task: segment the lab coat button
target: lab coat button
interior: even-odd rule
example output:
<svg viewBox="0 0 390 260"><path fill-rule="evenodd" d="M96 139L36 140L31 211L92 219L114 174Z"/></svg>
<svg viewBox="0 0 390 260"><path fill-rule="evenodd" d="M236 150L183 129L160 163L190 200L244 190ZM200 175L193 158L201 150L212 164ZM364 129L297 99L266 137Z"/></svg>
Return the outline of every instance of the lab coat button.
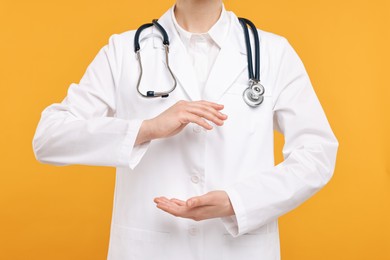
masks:
<svg viewBox="0 0 390 260"><path fill-rule="evenodd" d="M196 184L199 183L199 177L195 175L194 175L192 176L191 177L191 181Z"/></svg>
<svg viewBox="0 0 390 260"><path fill-rule="evenodd" d="M197 234L197 228L195 227L191 227L188 231L191 236L196 236Z"/></svg>
<svg viewBox="0 0 390 260"><path fill-rule="evenodd" d="M193 132L198 133L202 132L201 131L201 127L197 125L193 127Z"/></svg>

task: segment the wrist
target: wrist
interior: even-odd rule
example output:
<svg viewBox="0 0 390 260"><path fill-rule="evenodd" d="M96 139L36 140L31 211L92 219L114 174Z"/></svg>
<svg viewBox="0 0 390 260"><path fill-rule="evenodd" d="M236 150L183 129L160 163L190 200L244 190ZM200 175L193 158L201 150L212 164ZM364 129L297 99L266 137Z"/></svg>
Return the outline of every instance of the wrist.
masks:
<svg viewBox="0 0 390 260"><path fill-rule="evenodd" d="M144 125L144 129L147 140L147 141L151 141L151 140L159 138L156 135L155 125L153 119L147 119L149 120L144 120L143 125Z"/></svg>
<svg viewBox="0 0 390 260"><path fill-rule="evenodd" d="M146 142L151 141L152 139L156 139L154 137L153 125L151 121L152 120L144 120L141 125L135 142L135 145L139 145Z"/></svg>

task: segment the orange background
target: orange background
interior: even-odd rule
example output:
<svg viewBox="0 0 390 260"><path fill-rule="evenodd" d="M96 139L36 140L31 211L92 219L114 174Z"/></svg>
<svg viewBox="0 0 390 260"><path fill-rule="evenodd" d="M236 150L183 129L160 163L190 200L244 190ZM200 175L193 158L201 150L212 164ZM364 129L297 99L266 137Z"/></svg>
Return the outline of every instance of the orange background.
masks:
<svg viewBox="0 0 390 260"><path fill-rule="evenodd" d="M57 167L38 163L34 158L31 141L42 110L52 103L62 101L70 84L79 81L88 65L111 34L137 28L141 24L160 17L175 1L133 1L127 0L107 1L85 0L50 1L46 0L26 1L1 0L0 5L0 107L3 112L0 139L0 259L106 259L114 184L114 168L78 166ZM390 59L390 2L386 0L345 0L314 1L310 0L239 1L227 0L225 6L240 16L251 18L259 28L285 36L292 44L305 64L321 102L340 144L336 172L330 183L312 199L280 219L282 258L287 260L340 259L390 259L390 142L388 137L390 121L389 63ZM282 136L276 138L277 160L281 161Z"/></svg>

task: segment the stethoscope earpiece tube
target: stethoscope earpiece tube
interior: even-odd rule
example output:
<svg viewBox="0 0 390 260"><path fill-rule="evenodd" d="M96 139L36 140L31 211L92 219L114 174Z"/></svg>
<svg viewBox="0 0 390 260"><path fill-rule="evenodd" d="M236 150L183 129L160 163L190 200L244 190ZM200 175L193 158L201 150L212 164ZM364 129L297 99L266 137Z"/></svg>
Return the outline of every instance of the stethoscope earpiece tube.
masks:
<svg viewBox="0 0 390 260"><path fill-rule="evenodd" d="M246 44L247 50L249 49L250 50L251 48L248 30L247 26L249 25L253 34L255 47L255 72L253 76L253 71L252 72L252 77L249 78L251 79L255 79L259 81L260 81L260 43L258 33L256 28L254 24L249 20L245 18L239 18L240 22L244 29L244 33L246 34L245 39L246 37ZM249 63L249 58L248 60L248 64L250 63L251 64L252 70L253 68L252 61L252 57L250 54L250 61ZM248 52L251 53L251 52L252 51Z"/></svg>
<svg viewBox="0 0 390 260"><path fill-rule="evenodd" d="M165 98L169 96L169 94L175 90L177 83L177 81L169 65L168 52L169 54L169 38L167 33L163 27L159 24L157 19L153 19L152 23L148 23L143 25L139 27L135 34L134 39L134 51L136 54L140 69L140 72L137 84L137 90L139 94L143 97L149 98L160 97ZM139 38L142 31L147 28L152 27L150 26L155 26L158 30L163 36L163 43L165 51L166 61L166 65L169 72L173 80L173 86L167 91L163 92L147 91L146 95L141 92L139 87L141 82L143 71L140 52L140 43Z"/></svg>
<svg viewBox="0 0 390 260"><path fill-rule="evenodd" d="M158 29L163 36L163 43L164 45L168 45L169 47L169 38L167 33L163 27L159 24L157 19L153 19L153 21L152 21L154 26Z"/></svg>
<svg viewBox="0 0 390 260"><path fill-rule="evenodd" d="M244 19L243 18L239 18L239 21L243 28L245 40L247 52L248 68L248 75L249 79L255 78L254 77L253 70L252 53L250 43L249 33L247 25Z"/></svg>
<svg viewBox="0 0 390 260"><path fill-rule="evenodd" d="M143 30L152 26L153 26L153 23L148 23L143 25L138 28L135 34L134 41L134 52L136 52L136 53L140 50L140 46L139 39L140 35Z"/></svg>

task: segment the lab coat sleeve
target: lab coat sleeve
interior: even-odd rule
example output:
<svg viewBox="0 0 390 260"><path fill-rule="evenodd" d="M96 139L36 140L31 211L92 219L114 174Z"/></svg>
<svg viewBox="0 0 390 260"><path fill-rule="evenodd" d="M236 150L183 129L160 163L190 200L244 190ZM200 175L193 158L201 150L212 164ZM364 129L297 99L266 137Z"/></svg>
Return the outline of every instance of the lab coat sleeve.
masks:
<svg viewBox="0 0 390 260"><path fill-rule="evenodd" d="M67 95L61 103L56 103L49 106L42 112L33 140L33 148L36 159L40 162L59 166L73 164L121 167L134 168L141 159L150 143L134 146L142 121L138 119L128 120L115 117L116 107L115 89L120 71L123 54L120 35L115 34L110 37L108 44L101 49L88 67L79 84L72 83L68 89Z"/></svg>
<svg viewBox="0 0 390 260"><path fill-rule="evenodd" d="M321 189L331 178L334 171L338 142L331 129L302 62L287 40L283 39L283 45L280 65L274 92L275 96L274 107L274 128L283 134L285 139L285 144L283 148L284 161L272 168L264 170L241 180L228 187L226 190L235 211L235 216L221 218L225 227L232 236L238 236L252 231L273 220L295 208Z"/></svg>

